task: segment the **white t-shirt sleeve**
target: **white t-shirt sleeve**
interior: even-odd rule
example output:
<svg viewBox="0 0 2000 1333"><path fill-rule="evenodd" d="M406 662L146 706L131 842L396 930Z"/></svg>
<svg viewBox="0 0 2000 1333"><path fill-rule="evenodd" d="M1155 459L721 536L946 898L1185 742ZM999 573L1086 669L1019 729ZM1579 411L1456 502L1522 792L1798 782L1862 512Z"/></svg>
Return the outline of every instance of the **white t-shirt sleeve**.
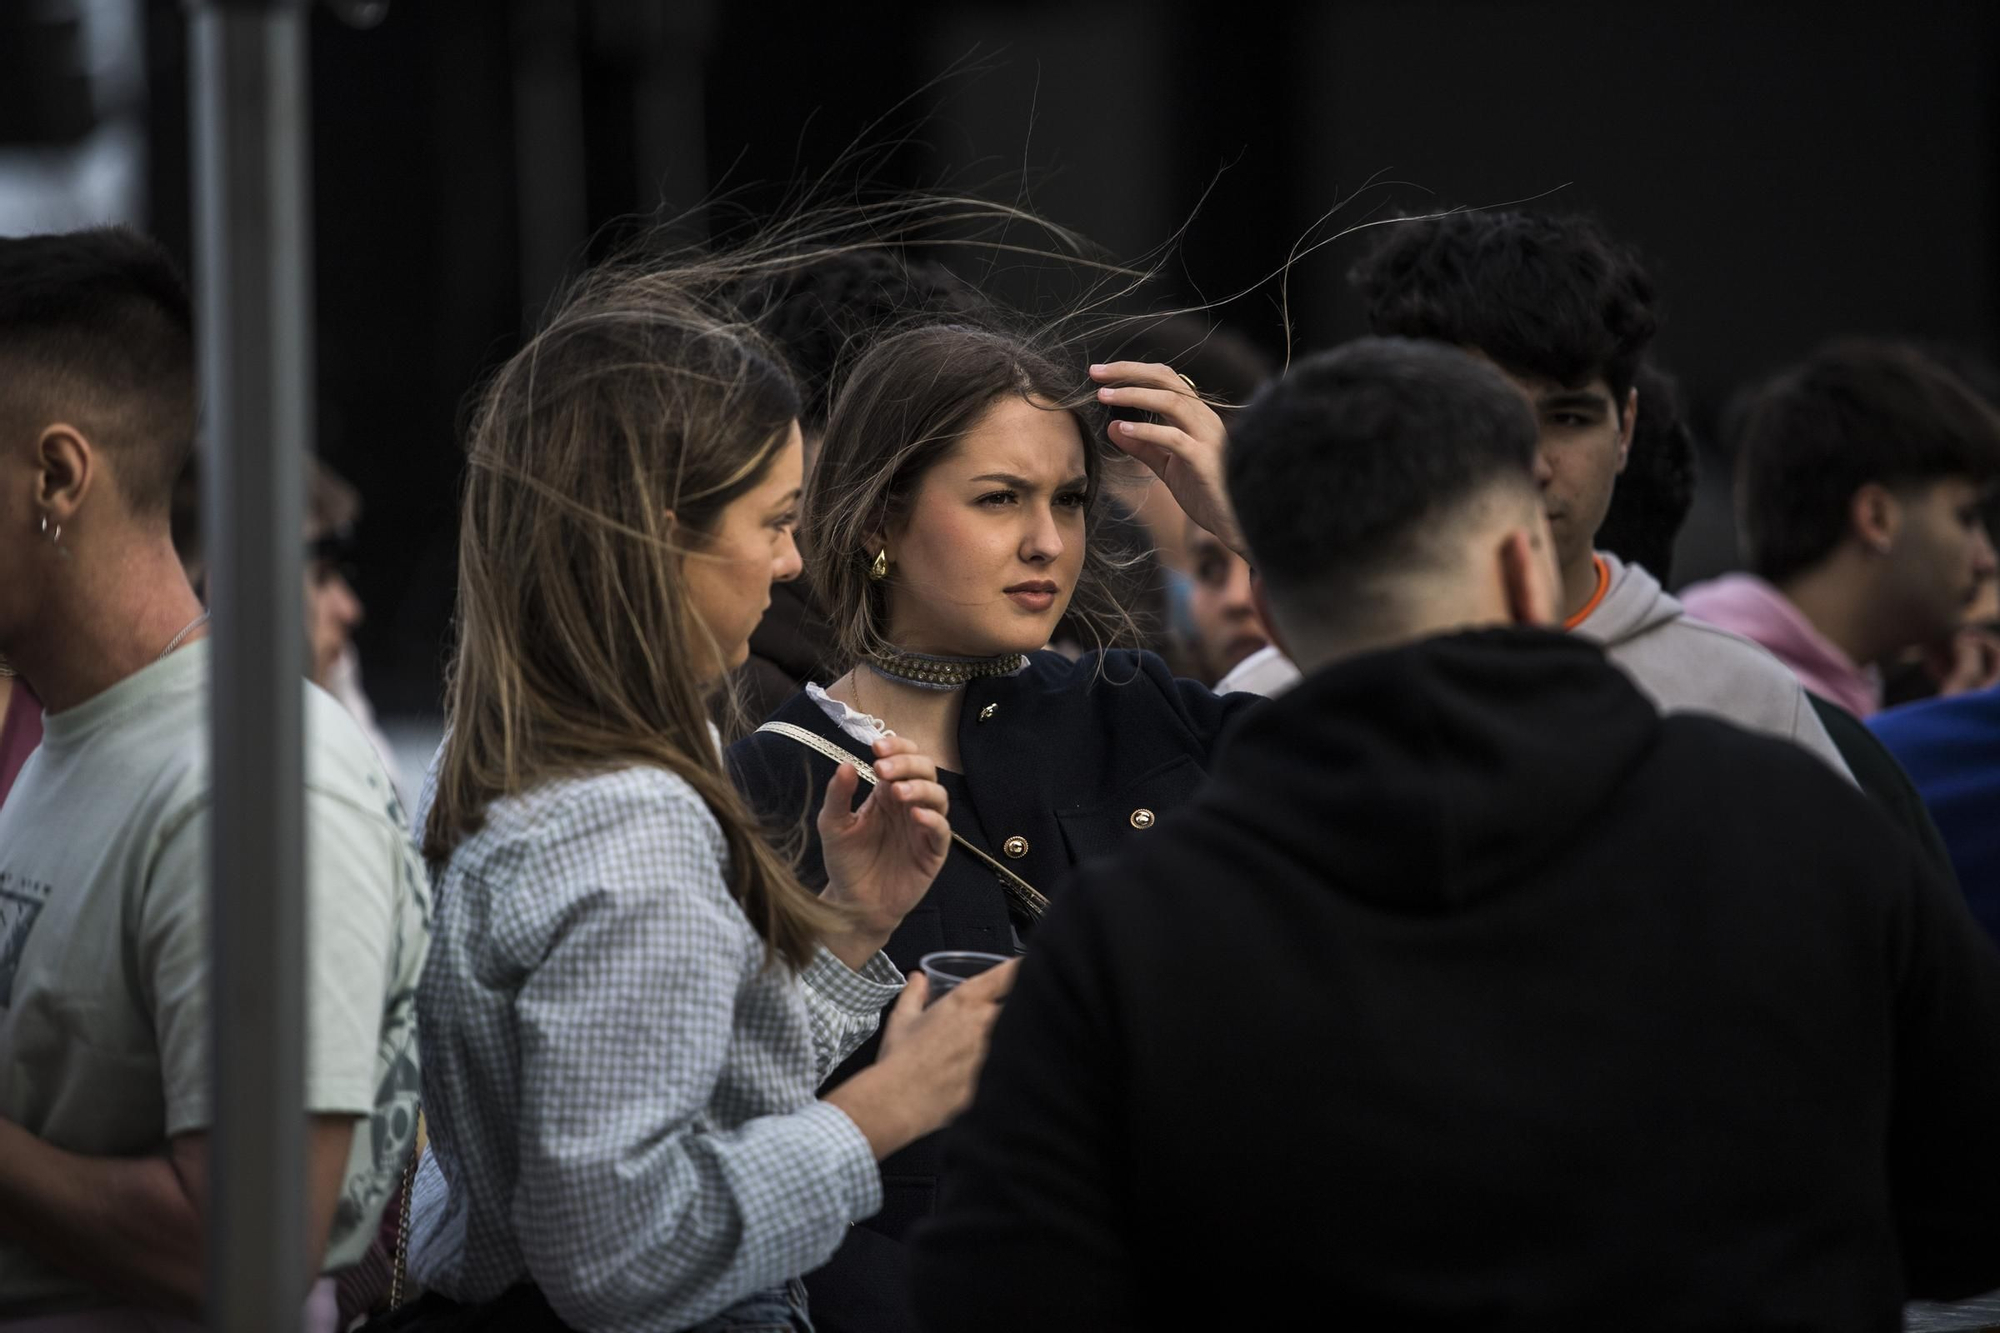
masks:
<svg viewBox="0 0 2000 1333"><path fill-rule="evenodd" d="M367 1115L376 1108L378 1064L390 970L397 954L398 892L404 863L399 829L342 798L307 789L307 956L305 1108L313 1113Z"/></svg>
<svg viewBox="0 0 2000 1333"><path fill-rule="evenodd" d="M167 824L142 889L135 940L138 985L156 1034L168 1136L205 1128L210 1124L210 1092L206 1053L210 1036L207 984L208 953L206 844L209 819L206 804Z"/></svg>
<svg viewBox="0 0 2000 1333"><path fill-rule="evenodd" d="M375 1109L387 979L397 952L397 896L404 865L395 827L344 800L309 788L306 795L307 865L305 1004L305 1111L366 1116ZM136 947L139 982L158 1042L168 1136L205 1129L213 1122L207 1057L209 1037L207 870L208 811L204 806L170 828L153 860L139 908Z"/></svg>

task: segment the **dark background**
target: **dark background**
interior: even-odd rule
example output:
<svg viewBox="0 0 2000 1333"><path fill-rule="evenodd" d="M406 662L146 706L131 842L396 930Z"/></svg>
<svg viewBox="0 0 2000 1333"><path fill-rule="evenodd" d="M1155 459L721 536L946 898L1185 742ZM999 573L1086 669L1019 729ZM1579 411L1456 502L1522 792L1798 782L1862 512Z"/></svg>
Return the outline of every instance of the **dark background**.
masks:
<svg viewBox="0 0 2000 1333"><path fill-rule="evenodd" d="M434 713L451 601L453 514L463 403L482 372L507 355L569 266L618 237L617 219L694 206L721 183L754 208L803 173L816 173L906 97L898 128L924 114L919 143L885 156L882 185L987 182L1125 256L1154 248L1194 216L1162 294L1204 301L1255 288L1218 313L1277 355L1287 344L1271 275L1322 213L1347 199L1333 226L1401 209L1493 204L1545 195L1539 207L1592 210L1649 256L1666 305L1658 358L1681 377L1703 436L1732 388L1838 333L1890 333L1991 350L2000 291L1994 256L2000 6L1975 3L1371 3L715 4L628 0L394 0L383 23L360 31L319 10L312 27L320 453L365 494L357 584L371 615L360 636L370 690L383 713ZM179 5L146 0L150 224L184 258L189 252L186 56ZM1366 234L1319 249L1291 272L1295 345L1312 348L1360 331L1341 279ZM1730 559L1724 463L1712 456L1675 572L1683 580L1715 571Z"/></svg>

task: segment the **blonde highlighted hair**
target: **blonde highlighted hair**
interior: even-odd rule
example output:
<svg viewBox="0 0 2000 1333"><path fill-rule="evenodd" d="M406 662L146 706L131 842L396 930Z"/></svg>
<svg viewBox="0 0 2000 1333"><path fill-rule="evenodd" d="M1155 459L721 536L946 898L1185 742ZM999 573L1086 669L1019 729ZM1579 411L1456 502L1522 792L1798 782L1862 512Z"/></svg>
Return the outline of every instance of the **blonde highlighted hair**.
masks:
<svg viewBox="0 0 2000 1333"><path fill-rule="evenodd" d="M671 771L695 789L722 828L730 889L776 959L801 969L838 913L811 894L761 833L723 768L711 731L707 673L721 653L690 605L682 564L699 558L724 508L760 483L791 435L798 402L790 377L756 334L715 297L699 269L608 268L584 278L534 338L485 385L471 425L459 547L457 636L448 694L449 731L423 836L424 855L437 864L481 825L492 802L554 780L642 764Z"/></svg>

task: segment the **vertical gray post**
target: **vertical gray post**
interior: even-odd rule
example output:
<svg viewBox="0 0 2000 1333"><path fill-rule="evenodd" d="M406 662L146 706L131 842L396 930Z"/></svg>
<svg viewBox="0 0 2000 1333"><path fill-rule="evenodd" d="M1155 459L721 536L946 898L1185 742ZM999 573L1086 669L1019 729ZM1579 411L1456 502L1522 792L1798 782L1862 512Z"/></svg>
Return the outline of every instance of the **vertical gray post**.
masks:
<svg viewBox="0 0 2000 1333"><path fill-rule="evenodd" d="M192 103L205 477L205 530L213 611L211 889L213 1107L208 1326L229 1333L298 1329L305 1287L303 1014L302 469L311 426L306 15L294 0L191 0Z"/></svg>

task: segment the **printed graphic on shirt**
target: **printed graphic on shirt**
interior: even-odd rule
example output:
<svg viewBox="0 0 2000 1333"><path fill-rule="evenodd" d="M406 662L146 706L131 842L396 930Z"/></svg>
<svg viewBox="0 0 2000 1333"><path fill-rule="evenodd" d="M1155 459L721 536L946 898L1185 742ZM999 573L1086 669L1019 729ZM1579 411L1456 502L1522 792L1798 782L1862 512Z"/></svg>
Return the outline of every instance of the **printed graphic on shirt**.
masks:
<svg viewBox="0 0 2000 1333"><path fill-rule="evenodd" d="M52 886L0 871L0 1008L11 1008L12 989L29 936L52 891Z"/></svg>
<svg viewBox="0 0 2000 1333"><path fill-rule="evenodd" d="M334 1234L348 1234L376 1211L399 1181L402 1166L415 1143L421 1083L415 1028L415 988L404 988L390 998L378 1061L383 1071L368 1124L361 1129L369 1155L369 1169L349 1177L332 1225Z"/></svg>
<svg viewBox="0 0 2000 1333"><path fill-rule="evenodd" d="M416 969L405 951L427 938L431 920L430 889L414 855L402 857L401 894L415 908L424 930L413 938L398 930L392 937L388 973L393 989L386 1001L376 1064L381 1073L370 1119L356 1131L365 1154L366 1168L350 1174L336 1209L331 1235L342 1238L379 1214L380 1208L399 1183L404 1163L415 1146L421 1091L421 1077L416 1028ZM398 830L407 827L399 800L372 773L367 781L384 800L384 815Z"/></svg>

